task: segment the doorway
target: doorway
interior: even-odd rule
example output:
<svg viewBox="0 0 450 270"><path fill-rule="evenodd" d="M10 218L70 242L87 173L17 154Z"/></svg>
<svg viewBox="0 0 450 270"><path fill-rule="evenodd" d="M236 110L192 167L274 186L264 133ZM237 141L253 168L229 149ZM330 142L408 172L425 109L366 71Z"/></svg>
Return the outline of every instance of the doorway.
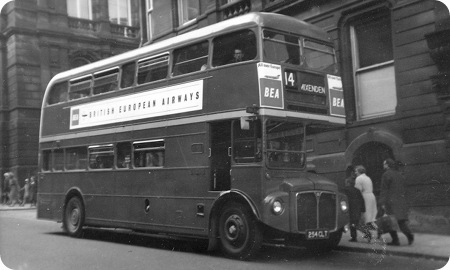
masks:
<svg viewBox="0 0 450 270"><path fill-rule="evenodd" d="M229 190L231 187L230 175L231 163L231 121L226 121L215 122L210 124L210 136L211 140L210 149L210 156L211 180L210 189L213 191Z"/></svg>
<svg viewBox="0 0 450 270"><path fill-rule="evenodd" d="M388 146L382 143L376 142L368 142L359 147L355 152L353 156L352 164L356 166L357 165L363 165L366 169L366 173L371 179L373 183L374 194L378 197L380 192L381 184L381 177L384 171L383 166L383 161L388 158L391 158L395 160L392 149Z"/></svg>

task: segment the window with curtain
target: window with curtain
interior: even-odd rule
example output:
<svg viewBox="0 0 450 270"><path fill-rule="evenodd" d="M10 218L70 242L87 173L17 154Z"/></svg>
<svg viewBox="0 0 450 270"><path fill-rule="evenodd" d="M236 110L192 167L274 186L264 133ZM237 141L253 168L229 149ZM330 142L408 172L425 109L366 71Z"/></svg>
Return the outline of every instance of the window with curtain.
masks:
<svg viewBox="0 0 450 270"><path fill-rule="evenodd" d="M69 16L79 18L92 20L92 5L91 0L67 0L67 11Z"/></svg>
<svg viewBox="0 0 450 270"><path fill-rule="evenodd" d="M394 114L397 104L393 50L391 22L390 12L386 9L379 12L367 14L363 19L359 19L350 25L350 32L355 90L356 104L358 119L360 120L390 115Z"/></svg>

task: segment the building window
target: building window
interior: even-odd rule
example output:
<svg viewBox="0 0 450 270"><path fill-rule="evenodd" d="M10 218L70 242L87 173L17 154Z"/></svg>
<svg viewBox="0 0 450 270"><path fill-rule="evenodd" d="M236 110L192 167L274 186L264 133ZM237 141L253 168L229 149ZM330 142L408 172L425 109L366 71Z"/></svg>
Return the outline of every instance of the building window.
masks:
<svg viewBox="0 0 450 270"><path fill-rule="evenodd" d="M147 21L148 25L147 30L148 28L148 33L149 41L153 39L156 36L163 34L163 33L171 31L173 27L172 20L172 1L160 1L146 0Z"/></svg>
<svg viewBox="0 0 450 270"><path fill-rule="evenodd" d="M395 80L391 23L390 13L387 10L366 16L362 19L360 18L350 25L350 33L355 91L357 113L359 120L395 114L397 102Z"/></svg>
<svg viewBox="0 0 450 270"><path fill-rule="evenodd" d="M197 0L178 0L179 22L180 26L190 22L196 19L196 18L199 14L199 1Z"/></svg>
<svg viewBox="0 0 450 270"><path fill-rule="evenodd" d="M132 20L131 5L130 0L109 0L108 3L109 12L109 16L110 22L115 24L131 26L133 25Z"/></svg>
<svg viewBox="0 0 450 270"><path fill-rule="evenodd" d="M68 14L70 17L74 17L84 19L92 20L92 7L91 0L67 0L67 8Z"/></svg>

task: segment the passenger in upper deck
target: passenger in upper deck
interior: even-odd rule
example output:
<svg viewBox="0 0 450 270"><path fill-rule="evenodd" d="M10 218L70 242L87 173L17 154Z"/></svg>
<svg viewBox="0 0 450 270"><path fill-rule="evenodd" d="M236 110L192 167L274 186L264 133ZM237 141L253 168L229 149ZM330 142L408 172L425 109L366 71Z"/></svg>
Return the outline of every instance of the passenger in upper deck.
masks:
<svg viewBox="0 0 450 270"><path fill-rule="evenodd" d="M229 63L235 63L244 61L245 54L244 53L241 47L235 47L233 57Z"/></svg>

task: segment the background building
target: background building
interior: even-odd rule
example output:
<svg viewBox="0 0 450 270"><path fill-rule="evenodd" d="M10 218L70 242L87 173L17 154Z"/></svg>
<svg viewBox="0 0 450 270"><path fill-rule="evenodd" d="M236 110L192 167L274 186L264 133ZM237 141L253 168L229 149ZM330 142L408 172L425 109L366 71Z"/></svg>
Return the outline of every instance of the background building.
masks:
<svg viewBox="0 0 450 270"><path fill-rule="evenodd" d="M307 144L311 162L317 173L326 175L342 185L347 164L364 164L375 185L375 193L379 193L383 159L391 157L407 164L403 169L408 181L409 199L413 208L410 217L413 230L450 234L450 21L448 9L437 0L247 0L106 0L15 0L2 10L0 24L1 67L0 116L0 171L11 170L17 172L21 181L36 169L39 119L39 111L45 86L52 76L58 72L144 45L177 35L253 11L275 12L288 15L317 25L329 32L336 45L345 92L347 124L343 129L327 130L319 135L309 138ZM138 27L141 17L142 32Z"/></svg>
<svg viewBox="0 0 450 270"><path fill-rule="evenodd" d="M412 227L417 231L450 233L450 94L449 86L450 67L450 22L448 9L441 3L435 0L369 0L363 1L341 0L216 0L201 1L195 0L141 0L142 16L146 22L143 32L144 43L150 43L253 11L275 12L298 18L319 26L329 32L337 48L344 88L347 114L347 124L345 129L328 130L317 136L310 137L307 144L311 162L317 173L327 175L340 184L344 181L346 165L363 163L374 183L375 193L379 193L384 158L390 157L401 161L407 165L403 169L408 181L409 199L413 207L410 217Z"/></svg>
<svg viewBox="0 0 450 270"><path fill-rule="evenodd" d="M38 139L41 104L46 85L52 77L59 72L118 54L138 47L140 42L139 13L139 7L137 1L117 0L15 0L10 2L1 10L0 23L0 64L1 68L0 77L0 172L12 171L18 176L20 184L23 185L23 180L36 172L38 159Z"/></svg>

